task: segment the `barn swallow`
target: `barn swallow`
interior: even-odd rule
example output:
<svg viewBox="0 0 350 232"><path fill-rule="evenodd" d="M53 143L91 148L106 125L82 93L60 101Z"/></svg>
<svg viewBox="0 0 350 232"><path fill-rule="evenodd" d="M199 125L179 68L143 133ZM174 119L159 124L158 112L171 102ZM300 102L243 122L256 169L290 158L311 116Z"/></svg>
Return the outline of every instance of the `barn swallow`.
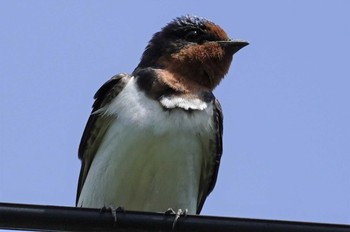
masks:
<svg viewBox="0 0 350 232"><path fill-rule="evenodd" d="M78 185L76 203L77 207L99 208L109 206L121 206L128 210L163 212L170 208L174 210L187 209L189 214L199 214L207 197L215 186L222 153L223 118L221 106L212 92L228 71L234 54L249 43L239 40L231 40L223 29L209 20L200 17L187 15L174 19L153 36L142 55L140 62L131 75L124 73L116 75L106 82L96 93L92 111L83 134L79 148L79 157L82 162Z"/></svg>

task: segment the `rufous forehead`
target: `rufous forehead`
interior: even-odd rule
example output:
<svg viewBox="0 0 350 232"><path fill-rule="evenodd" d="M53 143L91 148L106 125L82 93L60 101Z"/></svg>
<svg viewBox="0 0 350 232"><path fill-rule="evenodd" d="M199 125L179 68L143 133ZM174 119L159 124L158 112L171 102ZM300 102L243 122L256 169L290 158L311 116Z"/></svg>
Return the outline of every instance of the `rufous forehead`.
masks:
<svg viewBox="0 0 350 232"><path fill-rule="evenodd" d="M229 38L226 32L219 26L211 22L206 22L208 23L205 23L206 28L216 36L220 39L224 41L227 40L229 40Z"/></svg>

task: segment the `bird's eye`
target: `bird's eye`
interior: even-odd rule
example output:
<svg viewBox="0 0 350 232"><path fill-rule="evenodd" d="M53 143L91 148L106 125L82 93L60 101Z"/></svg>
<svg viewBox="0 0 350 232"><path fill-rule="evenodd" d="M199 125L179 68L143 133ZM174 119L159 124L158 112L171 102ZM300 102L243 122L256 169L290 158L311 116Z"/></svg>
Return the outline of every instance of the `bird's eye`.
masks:
<svg viewBox="0 0 350 232"><path fill-rule="evenodd" d="M195 41L199 39L202 33L200 31L196 30L192 30L188 32L187 33L185 36L185 38L186 40Z"/></svg>

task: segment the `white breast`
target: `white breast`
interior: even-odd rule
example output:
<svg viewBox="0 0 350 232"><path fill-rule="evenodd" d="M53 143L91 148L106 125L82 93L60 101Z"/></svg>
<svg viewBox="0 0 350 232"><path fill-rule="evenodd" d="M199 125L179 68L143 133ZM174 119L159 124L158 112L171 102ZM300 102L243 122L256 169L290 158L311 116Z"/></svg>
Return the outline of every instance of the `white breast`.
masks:
<svg viewBox="0 0 350 232"><path fill-rule="evenodd" d="M131 79L123 90L112 102L109 106L96 112L102 114L113 115L117 116L109 128L93 161L86 179L78 202L78 206L99 208L105 206L121 206L128 210L155 211L163 212L169 208L178 209L188 209L190 213L196 213L200 177L203 162L209 157L209 140L214 138L213 119L213 107L210 103L204 110L187 111L177 108L170 110L165 110L160 103L149 98L142 92L137 90L135 80Z"/></svg>

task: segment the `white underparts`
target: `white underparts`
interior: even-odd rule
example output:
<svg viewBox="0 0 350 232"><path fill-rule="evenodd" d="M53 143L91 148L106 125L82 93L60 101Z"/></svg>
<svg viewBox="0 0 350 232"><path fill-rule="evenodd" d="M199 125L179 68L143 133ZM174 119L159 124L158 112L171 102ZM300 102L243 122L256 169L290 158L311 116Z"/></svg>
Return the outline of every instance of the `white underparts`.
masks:
<svg viewBox="0 0 350 232"><path fill-rule="evenodd" d="M132 78L118 96L106 107L95 112L101 115L115 116L115 119L106 133L92 163L80 195L78 206L98 208L105 206L121 206L128 210L156 211L163 212L170 208L175 210L182 209L188 209L190 214L196 212L201 175L205 175L206 170L202 170L203 165L207 165L211 155L209 147L210 141L214 139L213 116L213 104L193 104L180 99L171 103L169 99L163 98L162 104L174 109L165 111L160 103L147 97L143 92L138 90L134 78ZM190 112L184 109L196 109Z"/></svg>

